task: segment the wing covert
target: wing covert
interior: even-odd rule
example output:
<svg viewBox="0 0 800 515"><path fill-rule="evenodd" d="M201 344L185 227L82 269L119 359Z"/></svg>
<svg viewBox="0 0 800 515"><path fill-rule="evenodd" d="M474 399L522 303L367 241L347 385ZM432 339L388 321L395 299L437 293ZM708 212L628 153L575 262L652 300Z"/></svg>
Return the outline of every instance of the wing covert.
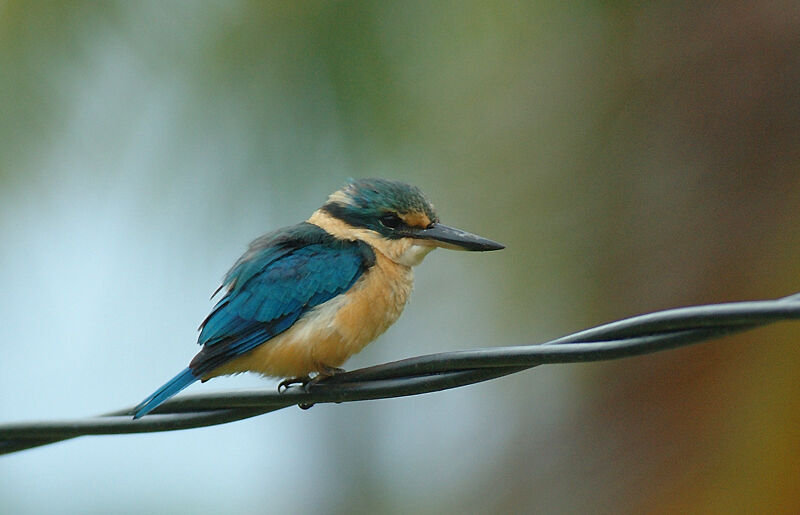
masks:
<svg viewBox="0 0 800 515"><path fill-rule="evenodd" d="M189 366L197 374L203 374L240 355L286 330L306 311L348 290L369 266L374 263L374 253L365 243L334 240L300 245L296 242L253 250L253 246L234 266L224 280L229 289L202 324L198 343L205 346Z"/></svg>

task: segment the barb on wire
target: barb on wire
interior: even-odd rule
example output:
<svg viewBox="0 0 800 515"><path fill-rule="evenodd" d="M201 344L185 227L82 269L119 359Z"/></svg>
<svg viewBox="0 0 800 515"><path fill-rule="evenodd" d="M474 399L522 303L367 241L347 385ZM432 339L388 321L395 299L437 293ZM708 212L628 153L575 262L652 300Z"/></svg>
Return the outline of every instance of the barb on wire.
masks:
<svg viewBox="0 0 800 515"><path fill-rule="evenodd" d="M780 299L705 305L673 309L637 316L582 331L540 344L449 352L416 357L335 375L308 387L291 386L282 393L275 390L262 390L179 396L165 402L150 414L138 420L132 420L133 407L92 418L41 422L19 422L0 425L0 455L87 435L141 433L205 427L249 418L297 404L336 403L407 396L449 389L489 380L544 364L602 361L651 353L701 342L775 322L800 318L800 293Z"/></svg>

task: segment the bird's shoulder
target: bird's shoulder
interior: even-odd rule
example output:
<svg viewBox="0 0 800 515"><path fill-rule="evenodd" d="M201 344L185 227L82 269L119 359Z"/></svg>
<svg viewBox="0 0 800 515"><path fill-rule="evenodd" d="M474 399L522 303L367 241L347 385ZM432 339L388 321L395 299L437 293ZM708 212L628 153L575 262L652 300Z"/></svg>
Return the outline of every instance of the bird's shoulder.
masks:
<svg viewBox="0 0 800 515"><path fill-rule="evenodd" d="M303 264L321 266L324 259L310 262L309 257L316 256L320 258L333 257L337 255L348 256L357 261L366 270L375 264L375 255L370 246L361 241L342 240L333 236L317 225L306 222L302 222L266 234L252 241L247 250L236 262L225 276L220 287L233 290L246 284L253 276L262 272L272 265L283 261L282 266Z"/></svg>

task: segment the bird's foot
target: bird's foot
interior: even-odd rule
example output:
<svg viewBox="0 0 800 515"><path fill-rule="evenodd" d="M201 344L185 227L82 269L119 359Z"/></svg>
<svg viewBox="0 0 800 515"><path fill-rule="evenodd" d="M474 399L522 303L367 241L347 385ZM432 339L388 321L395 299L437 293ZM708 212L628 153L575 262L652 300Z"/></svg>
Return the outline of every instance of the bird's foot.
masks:
<svg viewBox="0 0 800 515"><path fill-rule="evenodd" d="M303 377L297 377L289 378L285 379L278 384L278 392L283 393L291 386L297 384L301 385L305 390L307 386L312 380L307 376Z"/></svg>
<svg viewBox="0 0 800 515"><path fill-rule="evenodd" d="M289 378L285 379L279 383L278 388L279 394L283 394L290 386L297 384L302 385L302 387L307 393L308 389L308 385L312 383L313 380L307 376L303 377L299 377ZM312 403L299 403L298 405L301 409L306 410L310 408L315 404Z"/></svg>
<svg viewBox="0 0 800 515"><path fill-rule="evenodd" d="M342 368L331 367L323 365L318 373L312 381L317 382L323 379L345 372L346 371Z"/></svg>
<svg viewBox="0 0 800 515"><path fill-rule="evenodd" d="M341 368L323 366L312 379L307 376L290 378L284 380L279 383L278 388L279 393L284 393L291 385L300 384L306 392L310 392L310 387L323 380L346 371ZM302 409L306 410L312 407L315 403L299 403L298 406Z"/></svg>
<svg viewBox="0 0 800 515"><path fill-rule="evenodd" d="M346 371L344 369L322 365L316 376L308 381L304 385L304 389L308 392L312 386L325 379ZM301 403L297 405L302 409L306 410L310 408L315 404L312 403Z"/></svg>

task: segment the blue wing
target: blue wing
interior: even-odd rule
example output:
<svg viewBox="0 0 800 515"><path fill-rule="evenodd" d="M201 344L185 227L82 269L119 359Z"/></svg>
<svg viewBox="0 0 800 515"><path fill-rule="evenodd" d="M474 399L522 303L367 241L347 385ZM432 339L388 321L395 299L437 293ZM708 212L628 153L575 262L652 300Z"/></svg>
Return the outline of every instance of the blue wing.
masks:
<svg viewBox="0 0 800 515"><path fill-rule="evenodd" d="M205 347L191 362L190 369L199 376L252 349L286 330L308 310L348 290L366 269L364 250L360 244L336 245L316 243L282 253L276 258L272 252L254 258L254 262L241 263L241 273L235 273L229 278L233 286L219 302L201 326L198 342Z"/></svg>
<svg viewBox="0 0 800 515"><path fill-rule="evenodd" d="M191 362L189 366L147 398L134 409L134 418L141 417L215 368L245 353L286 330L308 310L347 291L355 282L375 261L375 255L368 245L362 242L337 240L320 228L306 222L264 236L254 241L225 277L221 288L227 288L226 293L201 325L198 343L204 347Z"/></svg>

